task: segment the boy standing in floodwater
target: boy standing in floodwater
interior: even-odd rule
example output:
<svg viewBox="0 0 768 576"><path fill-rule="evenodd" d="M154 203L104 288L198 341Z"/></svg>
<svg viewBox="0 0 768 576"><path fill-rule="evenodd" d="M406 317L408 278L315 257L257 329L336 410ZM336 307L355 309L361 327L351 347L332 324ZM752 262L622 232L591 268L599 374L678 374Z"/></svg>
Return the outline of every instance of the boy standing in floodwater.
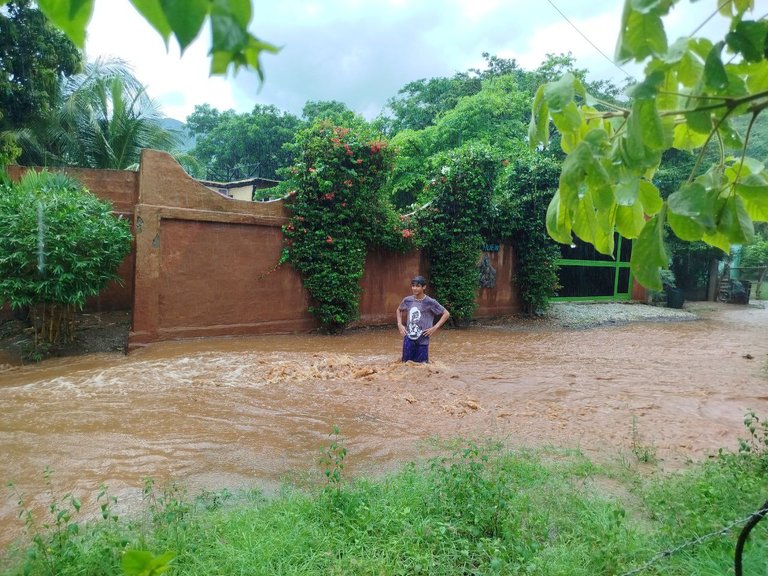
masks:
<svg viewBox="0 0 768 576"><path fill-rule="evenodd" d="M428 296L425 292L427 283L425 277L418 275L411 280L412 295L404 297L397 310L397 323L400 334L404 337L402 361L424 362L428 362L429 337L449 319L450 313L436 300ZM403 324L403 312L407 312L407 324ZM440 317L435 325L434 321L436 317Z"/></svg>

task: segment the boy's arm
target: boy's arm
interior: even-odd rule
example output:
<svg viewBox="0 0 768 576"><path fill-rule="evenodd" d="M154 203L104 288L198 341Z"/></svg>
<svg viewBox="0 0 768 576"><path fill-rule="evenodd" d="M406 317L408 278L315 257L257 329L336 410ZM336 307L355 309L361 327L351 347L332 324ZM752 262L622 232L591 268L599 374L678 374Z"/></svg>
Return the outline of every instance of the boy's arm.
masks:
<svg viewBox="0 0 768 576"><path fill-rule="evenodd" d="M404 336L406 335L406 330L404 324L403 326L402 317L402 310L398 307L396 314L398 328L401 335Z"/></svg>
<svg viewBox="0 0 768 576"><path fill-rule="evenodd" d="M445 309L442 315L436 324L424 331L423 334L425 336L430 336L438 329L449 319L450 315L449 310Z"/></svg>

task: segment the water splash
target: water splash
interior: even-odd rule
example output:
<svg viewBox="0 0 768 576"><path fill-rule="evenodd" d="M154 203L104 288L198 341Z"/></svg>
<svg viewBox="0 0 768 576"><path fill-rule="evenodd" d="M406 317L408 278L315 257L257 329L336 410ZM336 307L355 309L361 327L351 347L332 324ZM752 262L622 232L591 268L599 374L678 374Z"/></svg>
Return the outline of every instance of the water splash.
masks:
<svg viewBox="0 0 768 576"><path fill-rule="evenodd" d="M37 220L38 218L37 235L38 265L38 271L43 274L45 270L45 232L44 209L42 201L38 201Z"/></svg>

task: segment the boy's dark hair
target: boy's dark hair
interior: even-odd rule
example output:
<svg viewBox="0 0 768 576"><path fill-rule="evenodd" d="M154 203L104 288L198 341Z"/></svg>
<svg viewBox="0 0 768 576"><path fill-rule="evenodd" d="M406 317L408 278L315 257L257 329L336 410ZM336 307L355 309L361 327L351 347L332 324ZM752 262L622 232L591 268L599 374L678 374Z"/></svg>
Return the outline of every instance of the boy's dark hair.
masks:
<svg viewBox="0 0 768 576"><path fill-rule="evenodd" d="M413 285L417 284L422 286L426 286L427 284L426 278L420 275L416 275L411 281L411 285Z"/></svg>

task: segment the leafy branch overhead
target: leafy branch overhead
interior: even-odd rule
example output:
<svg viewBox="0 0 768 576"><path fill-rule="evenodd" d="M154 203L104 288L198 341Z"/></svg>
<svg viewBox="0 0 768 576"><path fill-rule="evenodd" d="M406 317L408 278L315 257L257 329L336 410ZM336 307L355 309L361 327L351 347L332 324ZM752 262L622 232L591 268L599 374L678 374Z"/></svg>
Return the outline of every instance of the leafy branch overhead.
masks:
<svg viewBox="0 0 768 576"><path fill-rule="evenodd" d="M241 66L252 69L263 79L260 57L262 52L277 53L279 48L252 35L247 29L253 14L250 0L131 0L131 4L160 35L168 46L171 36L175 37L182 52L197 38L206 20L210 22L211 36L211 74L225 75L232 64L236 72ZM92 16L95 0L38 0L39 9L80 48L84 48L87 26ZM7 0L0 0L0 5L6 4Z"/></svg>
<svg viewBox="0 0 768 576"><path fill-rule="evenodd" d="M732 244L748 244L754 236L753 223L768 221L768 174L763 159L749 158L746 153L754 123L768 105L768 22L765 15L751 20L755 0L711 1L713 14L729 19L729 31L720 42L692 35L670 43L662 21L678 0L626 0L616 55L619 62L645 62L644 79L628 89L628 106L611 105L591 98L580 81L570 74L540 87L534 100L529 132L530 146L548 145L550 119L561 135L561 146L567 157L563 164L558 189L547 211L547 229L555 241L570 243L574 234L605 254L613 253L614 229L626 237L636 239L631 262L632 272L642 285L661 290L660 270L670 262L663 240L666 225L682 240L704 242L728 252ZM665 199L653 181L664 152L671 148L697 152L696 162L686 181Z"/></svg>

